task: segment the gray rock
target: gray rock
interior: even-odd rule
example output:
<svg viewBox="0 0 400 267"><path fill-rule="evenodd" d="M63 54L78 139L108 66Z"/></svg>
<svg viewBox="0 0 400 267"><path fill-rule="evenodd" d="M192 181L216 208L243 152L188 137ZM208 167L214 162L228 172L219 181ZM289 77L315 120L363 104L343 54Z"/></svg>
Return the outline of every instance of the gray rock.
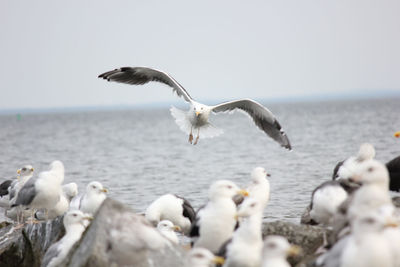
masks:
<svg viewBox="0 0 400 267"><path fill-rule="evenodd" d="M264 223L262 231L263 237L270 235L280 235L286 237L290 243L300 246L302 249L302 254L294 258L288 259L292 265L296 265L302 263L306 264L305 262L311 261L315 256L316 251L325 244L326 236L329 230L325 228L317 226L305 225L300 225L288 222L277 221L273 222L268 222ZM306 266L305 264L300 266Z"/></svg>
<svg viewBox="0 0 400 267"><path fill-rule="evenodd" d="M74 267L81 267L126 266L145 267L156 266L175 267L184 266L184 260L186 252L180 247L171 244L163 237L141 216L125 205L109 198L104 201L95 218L84 233L80 242L71 250L69 255L65 261L63 266Z"/></svg>
<svg viewBox="0 0 400 267"><path fill-rule="evenodd" d="M49 246L60 238L61 238L65 231L62 222L62 218L57 218L57 219L50 221L37 224L28 224L23 228L15 230L13 225L9 225L0 229L0 266L36 267L40 266L42 258Z"/></svg>

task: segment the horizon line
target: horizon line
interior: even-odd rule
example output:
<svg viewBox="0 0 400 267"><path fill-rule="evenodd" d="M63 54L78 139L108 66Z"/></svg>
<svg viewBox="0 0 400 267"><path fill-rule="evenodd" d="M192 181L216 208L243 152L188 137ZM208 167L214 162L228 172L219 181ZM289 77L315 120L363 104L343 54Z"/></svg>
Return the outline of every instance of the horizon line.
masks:
<svg viewBox="0 0 400 267"><path fill-rule="evenodd" d="M400 90L365 90L363 92L357 91L352 91L344 93L338 93L332 92L319 94L300 95L268 98L256 98L255 100L262 103L270 103L274 104L279 103L291 103L314 102L327 102L343 100L343 101L383 99L391 97L400 98ZM173 101L171 102L163 101L162 102L134 104L134 103L96 105L74 106L44 107L9 108L0 109L0 115L16 114L41 113L64 112L89 111L104 111L130 109L141 109L164 108L170 107L172 105L181 105L183 102ZM224 101L218 100L212 100L208 99L200 102L214 102L219 103Z"/></svg>

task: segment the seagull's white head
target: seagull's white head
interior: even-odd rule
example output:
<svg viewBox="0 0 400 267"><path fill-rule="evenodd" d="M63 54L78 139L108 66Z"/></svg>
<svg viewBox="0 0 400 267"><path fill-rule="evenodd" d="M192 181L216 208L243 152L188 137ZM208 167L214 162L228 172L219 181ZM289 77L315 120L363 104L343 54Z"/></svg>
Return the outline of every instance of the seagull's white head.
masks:
<svg viewBox="0 0 400 267"><path fill-rule="evenodd" d="M263 258L285 258L288 256L295 256L299 254L301 249L297 246L291 245L287 240L287 239L281 236L275 235L270 235L265 238L263 249Z"/></svg>
<svg viewBox="0 0 400 267"><path fill-rule="evenodd" d="M398 223L393 217L384 216L374 211L369 213L360 215L354 219L351 223L352 230L355 236L361 238L366 235L364 234L369 232L369 233L373 232L377 233L381 231L386 227L398 227Z"/></svg>
<svg viewBox="0 0 400 267"><path fill-rule="evenodd" d="M271 175L267 173L267 171L262 167L257 167L252 171L251 175L253 183L258 183L261 181L259 180L265 179Z"/></svg>
<svg viewBox="0 0 400 267"><path fill-rule="evenodd" d="M244 201L240 206L237 213L237 217L239 217L244 218L249 217L255 214L262 213L263 209L263 207L259 201L255 199L250 197L245 200Z"/></svg>
<svg viewBox="0 0 400 267"><path fill-rule="evenodd" d="M357 160L360 162L361 162L372 159L375 157L375 150L373 145L368 143L365 143L361 145L357 156Z"/></svg>
<svg viewBox="0 0 400 267"><path fill-rule="evenodd" d="M209 198L212 199L221 198L219 197L226 198L231 198L237 194L243 195L244 196L248 196L248 192L245 190L240 189L236 184L231 181L227 180L218 180L212 184L209 190Z"/></svg>
<svg viewBox="0 0 400 267"><path fill-rule="evenodd" d="M92 195L92 194L97 195L97 194L102 195L100 194L105 194L109 191L107 189L103 187L103 185L99 182L95 181L91 181L87 186L86 190L87 194Z"/></svg>
<svg viewBox="0 0 400 267"><path fill-rule="evenodd" d="M63 191L66 196L70 199L71 199L77 195L78 193L78 187L76 183L70 183L62 186Z"/></svg>
<svg viewBox="0 0 400 267"><path fill-rule="evenodd" d="M198 248L193 248L189 253L188 255L187 266L200 267L204 267L215 266L214 264L224 265L224 258L218 256L214 256L214 254L205 248L197 247Z"/></svg>
<svg viewBox="0 0 400 267"><path fill-rule="evenodd" d="M178 226L173 224L171 221L167 220L161 220L157 225L157 229L161 231L181 231L181 228Z"/></svg>
<svg viewBox="0 0 400 267"><path fill-rule="evenodd" d="M349 179L350 181L362 184L370 184L381 185L387 188L389 181L389 174L386 166L378 161L372 159L364 162L359 165L356 170L354 175Z"/></svg>
<svg viewBox="0 0 400 267"><path fill-rule="evenodd" d="M92 216L85 214L79 210L70 210L72 211L68 211L64 216L63 222L66 229L68 229L69 226L76 224L80 224L84 226L85 226L85 220L92 220L93 218Z"/></svg>
<svg viewBox="0 0 400 267"><path fill-rule="evenodd" d="M194 103L193 106L193 111L195 115L195 117L199 117L204 116L208 117L208 116L210 112L210 108L206 105L199 103Z"/></svg>
<svg viewBox="0 0 400 267"><path fill-rule="evenodd" d="M29 176L33 174L34 170L34 168L30 165L25 165L25 166L17 170L17 173L21 176Z"/></svg>

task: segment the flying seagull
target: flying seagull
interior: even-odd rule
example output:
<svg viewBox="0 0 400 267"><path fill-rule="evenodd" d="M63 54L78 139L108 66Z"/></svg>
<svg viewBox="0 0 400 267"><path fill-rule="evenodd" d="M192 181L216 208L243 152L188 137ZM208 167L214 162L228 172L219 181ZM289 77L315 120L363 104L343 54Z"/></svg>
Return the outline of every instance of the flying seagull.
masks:
<svg viewBox="0 0 400 267"><path fill-rule="evenodd" d="M223 132L211 125L208 119L211 112L217 113L222 112L233 111L237 109L244 111L251 116L256 125L263 131L285 148L291 150L291 146L288 137L271 111L254 100L248 99L242 99L223 103L213 106L209 106L195 101L183 87L170 75L162 71L145 67L123 67L99 75L98 77L111 81L136 85L142 85L152 81L161 82L171 87L176 94L190 104L190 111L183 111L176 108L172 107L170 111L176 122L182 131L189 134L189 142L193 143L193 131L197 131L197 136L193 144L197 144L201 131L204 138L217 136Z"/></svg>

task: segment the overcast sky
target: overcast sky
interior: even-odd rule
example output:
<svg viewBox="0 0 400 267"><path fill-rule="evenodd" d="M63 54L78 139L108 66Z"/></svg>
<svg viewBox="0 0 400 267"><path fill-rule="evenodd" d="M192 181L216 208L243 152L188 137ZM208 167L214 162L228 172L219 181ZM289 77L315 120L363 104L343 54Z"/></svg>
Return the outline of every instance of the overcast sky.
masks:
<svg viewBox="0 0 400 267"><path fill-rule="evenodd" d="M110 1L0 0L0 71L1 75L0 94L0 109L140 104L159 102L171 102L177 100L167 87L154 84L140 87L106 82L97 78L100 73L122 66L147 66L165 70L181 83L195 99L228 100L244 97L260 99L303 96L351 90L400 89L400 0L337 0L333 1L307 0L217 1L213 0L193 1Z"/></svg>

